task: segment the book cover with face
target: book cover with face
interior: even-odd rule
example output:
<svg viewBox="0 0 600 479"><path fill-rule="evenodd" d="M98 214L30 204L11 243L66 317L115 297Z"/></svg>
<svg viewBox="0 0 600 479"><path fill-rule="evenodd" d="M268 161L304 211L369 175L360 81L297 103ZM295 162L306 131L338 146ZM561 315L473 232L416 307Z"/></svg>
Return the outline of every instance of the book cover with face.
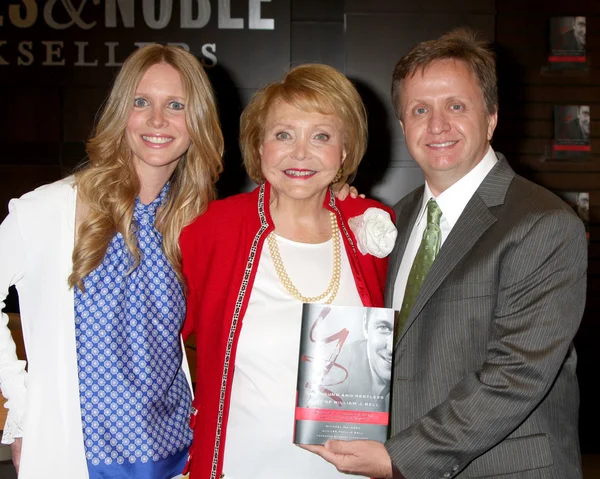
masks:
<svg viewBox="0 0 600 479"><path fill-rule="evenodd" d="M551 70L582 70L587 69L586 50L586 16L569 16L567 17L553 17L550 21L550 54L548 58Z"/></svg>
<svg viewBox="0 0 600 479"><path fill-rule="evenodd" d="M352 307L313 304L305 303L303 307L302 325L298 372L294 443L300 444L323 444L329 439L370 439L384 442L387 438L389 401L393 358L393 334L396 315L395 310L384 308Z"/></svg>
<svg viewBox="0 0 600 479"><path fill-rule="evenodd" d="M586 159L591 154L590 133L590 126L591 110L589 105L556 105L554 108L554 128L553 157L559 159Z"/></svg>

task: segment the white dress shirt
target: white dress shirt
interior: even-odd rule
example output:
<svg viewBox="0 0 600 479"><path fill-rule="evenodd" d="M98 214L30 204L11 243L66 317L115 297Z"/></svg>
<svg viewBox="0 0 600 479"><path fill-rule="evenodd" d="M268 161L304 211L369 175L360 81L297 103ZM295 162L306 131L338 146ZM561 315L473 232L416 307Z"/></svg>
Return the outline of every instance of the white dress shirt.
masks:
<svg viewBox="0 0 600 479"><path fill-rule="evenodd" d="M435 199L442 212L440 220L441 240L442 246L471 198L498 160L491 145L482 160L462 178L444 191L437 198L433 195L429 186L426 181L421 207L408 241L394 285L393 308L397 310L401 309L409 274L427 224L427 203L431 198Z"/></svg>

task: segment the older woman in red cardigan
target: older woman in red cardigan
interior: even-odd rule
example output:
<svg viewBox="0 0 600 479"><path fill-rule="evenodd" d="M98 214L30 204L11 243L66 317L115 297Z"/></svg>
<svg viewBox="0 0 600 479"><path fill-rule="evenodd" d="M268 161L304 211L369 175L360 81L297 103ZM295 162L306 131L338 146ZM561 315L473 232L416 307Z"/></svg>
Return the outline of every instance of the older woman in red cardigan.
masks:
<svg viewBox="0 0 600 479"><path fill-rule="evenodd" d="M254 191L211 203L206 213L185 229L181 237L184 275L188 285L188 310L183 335L196 334L197 353L194 434L189 463L192 479L344 478L329 462L292 444L302 302L315 302L348 305L382 306L388 256L396 236L391 210L376 201L360 198L337 202L331 190L355 174L367 145L367 125L365 108L357 91L343 74L325 65L302 65L291 70L281 82L273 83L257 92L241 117L241 146L248 175L260 185Z"/></svg>

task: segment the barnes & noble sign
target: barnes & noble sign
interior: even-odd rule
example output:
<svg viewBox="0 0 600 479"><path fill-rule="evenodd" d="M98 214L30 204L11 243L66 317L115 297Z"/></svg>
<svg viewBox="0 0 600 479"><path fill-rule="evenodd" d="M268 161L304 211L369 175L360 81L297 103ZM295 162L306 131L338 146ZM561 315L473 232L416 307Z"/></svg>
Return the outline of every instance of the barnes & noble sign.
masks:
<svg viewBox="0 0 600 479"><path fill-rule="evenodd" d="M44 75L35 82L68 82L79 79L87 83L103 82L108 74L111 78L115 70L133 50L148 43L155 42L179 45L194 54L208 68L220 65L232 75L240 88L256 88L280 75L289 62L289 34L290 0L5 0L0 8L0 82L33 81L32 74Z"/></svg>

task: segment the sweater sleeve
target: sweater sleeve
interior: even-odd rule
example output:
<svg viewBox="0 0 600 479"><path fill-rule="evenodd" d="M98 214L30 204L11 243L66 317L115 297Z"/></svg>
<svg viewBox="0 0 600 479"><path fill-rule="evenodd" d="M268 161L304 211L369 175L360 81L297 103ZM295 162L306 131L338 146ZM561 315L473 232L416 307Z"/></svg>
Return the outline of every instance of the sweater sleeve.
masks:
<svg viewBox="0 0 600 479"><path fill-rule="evenodd" d="M5 406L8 410L8 414L1 443L10 444L18 437L22 437L22 428L25 409L26 383L25 361L18 360L16 353L16 347L8 326L8 316L4 313L0 313L0 387L3 395L7 400ZM8 216L0 226L0 312L4 307L9 287L17 283L23 276L25 261L24 239L19 228L17 213L14 200L9 207L11 211Z"/></svg>
<svg viewBox="0 0 600 479"><path fill-rule="evenodd" d="M194 323L193 319L196 313L195 308L195 286L193 280L194 248L193 245L193 235L192 230L196 223L186 227L182 232L179 239L182 257L182 270L186 286L186 316L182 331L182 336L185 342L188 338L194 331Z"/></svg>

